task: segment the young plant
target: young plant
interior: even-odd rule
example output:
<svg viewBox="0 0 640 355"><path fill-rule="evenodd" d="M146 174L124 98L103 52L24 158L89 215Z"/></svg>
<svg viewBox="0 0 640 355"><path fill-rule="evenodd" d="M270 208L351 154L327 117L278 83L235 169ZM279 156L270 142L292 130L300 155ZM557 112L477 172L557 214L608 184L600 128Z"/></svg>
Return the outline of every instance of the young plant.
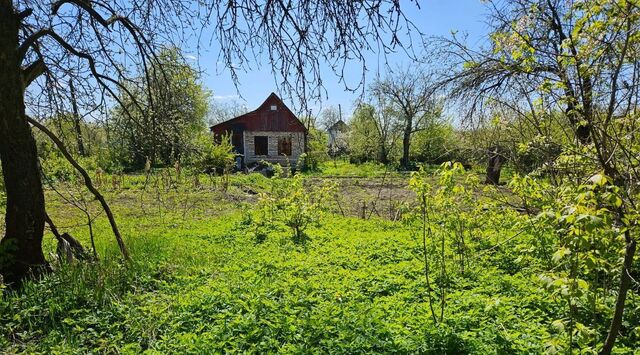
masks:
<svg viewBox="0 0 640 355"><path fill-rule="evenodd" d="M309 240L306 230L311 225L320 221L324 203L330 193L330 185L317 187L304 185L304 176L297 174L290 178L281 178L281 169L275 169L275 175L270 179L271 187L269 192L261 193L254 223L256 227L256 238L258 238L258 230L262 231L269 226L274 228L280 225L290 229L292 236L292 240L296 243L303 243Z"/></svg>
<svg viewBox="0 0 640 355"><path fill-rule="evenodd" d="M452 163L448 162L441 165L433 176L429 176L422 165L418 171L412 173L409 186L416 194L416 208L408 217L414 227L418 229L422 237L422 256L424 264L424 273L431 315L435 323L443 323L446 305L446 297L451 278L447 265L450 259L458 261L461 274L465 272L467 247L464 236L471 224L469 215L465 212L464 207L469 205L472 197L470 191L464 185L472 185L472 180L461 181L460 177L464 172L463 166L459 163ZM431 295L432 283L439 287L439 316L436 315L433 299ZM434 231L433 224L434 215L448 216L438 223L439 228ZM434 264L439 273L432 282L430 273ZM437 184L434 188L429 180L436 180ZM450 232L453 237L448 239Z"/></svg>

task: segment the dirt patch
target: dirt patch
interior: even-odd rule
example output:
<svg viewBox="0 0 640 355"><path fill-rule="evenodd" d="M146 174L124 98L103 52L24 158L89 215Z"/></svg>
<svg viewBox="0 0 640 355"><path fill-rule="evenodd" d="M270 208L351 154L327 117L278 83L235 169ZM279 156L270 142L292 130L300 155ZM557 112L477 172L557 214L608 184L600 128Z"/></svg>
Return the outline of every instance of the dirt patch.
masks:
<svg viewBox="0 0 640 355"><path fill-rule="evenodd" d="M346 216L356 217L369 219L374 216L392 220L398 220L407 209L414 199L415 195L412 191L408 189L408 178L402 177L380 177L376 178L313 178L309 179L309 183L314 184L321 184L330 181L337 185L337 191L331 202L334 212Z"/></svg>

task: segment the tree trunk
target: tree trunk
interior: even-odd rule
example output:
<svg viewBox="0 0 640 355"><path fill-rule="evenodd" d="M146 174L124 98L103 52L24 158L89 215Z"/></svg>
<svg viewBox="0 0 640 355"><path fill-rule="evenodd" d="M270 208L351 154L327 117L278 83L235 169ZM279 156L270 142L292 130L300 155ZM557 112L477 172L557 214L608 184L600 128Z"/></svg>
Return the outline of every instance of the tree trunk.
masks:
<svg viewBox="0 0 640 355"><path fill-rule="evenodd" d="M402 157L401 164L405 169L409 167L409 161L410 163L409 154L410 148L411 128L412 124L411 120L409 120L405 129L403 133L403 153Z"/></svg>
<svg viewBox="0 0 640 355"><path fill-rule="evenodd" d="M614 313L606 339L602 349L599 354L607 355L611 353L620 330L622 323L626 299L628 291L631 286L631 278L630 274L633 263L633 259L636 251L636 241L631 236L629 231L625 231L625 236L626 242L625 255L621 271L620 282Z"/></svg>
<svg viewBox="0 0 640 355"><path fill-rule="evenodd" d="M26 120L23 93L24 86L18 49L18 39L19 19L13 8L12 0L0 0L0 84L0 137L0 155L7 198L6 213L6 232L0 243L0 271L5 283L19 286L22 280L30 275L36 275L45 269L47 264L41 247L44 229L45 217L44 196L38 163L36 145L29 126Z"/></svg>
<svg viewBox="0 0 640 355"><path fill-rule="evenodd" d="M379 155L378 160L381 163L386 165L388 162L388 155L389 155L385 145L385 143L381 142L380 148L378 154Z"/></svg>
<svg viewBox="0 0 640 355"><path fill-rule="evenodd" d="M506 159L500 152L500 148L496 146L489 149L488 153L489 157L486 171L486 175L485 184L499 185L500 176L501 172L501 168Z"/></svg>
<svg viewBox="0 0 640 355"><path fill-rule="evenodd" d="M81 125L78 107L77 104L74 85L73 86L73 81L70 80L69 82L71 97L71 101L73 112L73 122L76 138L78 152L82 157L87 156L85 148L81 129Z"/></svg>

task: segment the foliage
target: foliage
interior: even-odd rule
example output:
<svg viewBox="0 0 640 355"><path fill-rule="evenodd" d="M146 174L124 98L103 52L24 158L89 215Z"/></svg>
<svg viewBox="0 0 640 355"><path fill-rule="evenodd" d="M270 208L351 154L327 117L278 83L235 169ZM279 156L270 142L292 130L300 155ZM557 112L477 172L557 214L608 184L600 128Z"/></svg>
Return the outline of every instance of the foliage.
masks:
<svg viewBox="0 0 640 355"><path fill-rule="evenodd" d="M526 199L528 206L542 210L532 221L537 226L550 230L554 235L552 245L547 246L550 269L539 275L545 289L551 297L566 305L552 324L562 336L562 342L556 338L549 341L549 345L561 352L573 348L598 350L601 334L606 333L609 324L601 318L601 313L607 313L615 294L611 288L616 282L620 267L620 257L624 252L624 233L636 233L635 216L628 215L622 221L616 221L617 215L616 211L623 203L619 189L604 175L596 174L583 184L571 187L567 185L553 193L550 184L539 183L530 177L516 177L511 184L513 189L521 198ZM640 319L634 314L628 314L628 324L637 323ZM625 331L633 332L633 326Z"/></svg>
<svg viewBox="0 0 640 355"><path fill-rule="evenodd" d="M345 160L334 159L336 160L327 161L319 165L319 171L310 173L310 175L313 175L325 177L378 177L384 175L386 170L388 174L390 170L381 163L373 162L367 162L359 164L355 164Z"/></svg>
<svg viewBox="0 0 640 355"><path fill-rule="evenodd" d="M614 281L616 273L600 271L616 264L599 264L603 257L612 262L619 242L594 228L599 243L610 243L612 253L598 257L592 276L576 278L588 282L587 293L563 294L573 283L570 273L575 243L586 235L571 235L559 241L557 235L568 223L546 213L537 218L550 219L544 225L532 225L534 217L504 207L495 201L502 196L491 188L484 191L477 186L477 176L464 172L459 165L445 164L432 173L428 168L414 174L427 197L433 240L426 239L438 322L433 322L425 283L422 240L415 234L421 220L410 218L404 223L375 218L371 220L340 216L325 210L328 201L317 198L333 187L301 177L269 179L259 174L233 175L227 193L204 185L195 190L187 179L172 188L150 193L143 189L145 176L129 175L122 191L106 188L135 262L125 267L117 261L117 246L107 236L109 225L102 215L93 221L100 258L96 263L60 265L54 261L56 272L28 284L22 293L5 292L0 299L0 348L9 353L100 352L140 353L290 352L391 353L539 353L566 349L570 299L578 305L574 326L574 349L588 350L592 329L601 329L609 321L597 313L612 304L613 291L593 290L591 280ZM517 198L526 197L531 208L556 207L553 187L530 177L517 177L511 186ZM54 192L47 193L51 214L60 226L81 226L83 215L68 209ZM639 313L632 312L617 349L620 353L632 353L640 340L634 331ZM596 214L591 198L575 200L569 190L564 201L584 204L578 210ZM304 234L311 238L307 243L296 243L292 223L307 222ZM583 271L588 266L589 244L577 244ZM85 243L89 237L85 227L71 227L68 231ZM553 259L557 243L563 243L572 253ZM581 191L591 197L589 189L614 192L606 182ZM445 290L445 312L441 322L439 310L441 290ZM385 167L369 165L353 170L373 173ZM53 238L47 235L46 251L54 252ZM591 218L582 218L574 224L579 231ZM615 206L614 196L597 202ZM638 310L638 299L631 299L628 307ZM442 278L440 259L445 261L446 275ZM252 189L263 202L246 195ZM548 286L546 277L552 277L557 286ZM566 278L564 288L554 280ZM440 247L445 240L444 260Z"/></svg>
<svg viewBox="0 0 640 355"><path fill-rule="evenodd" d="M376 161L384 163L388 163L396 160L399 152L398 140L399 134L394 116L382 108L377 108L369 104L361 104L357 108L350 123L350 158L353 163L360 163L370 161Z"/></svg>
<svg viewBox="0 0 640 355"><path fill-rule="evenodd" d="M452 58L463 59L455 73L448 78L455 96L468 104L472 112L480 108L488 109L480 117L488 115L506 124L508 140L516 141L522 160L532 165L524 172L545 173L555 190L543 192L555 195L555 202L543 205L543 210L557 216L554 262L565 261L552 276L545 276L550 290L563 296L569 312L555 322L557 329L567 337L560 342L550 342L550 349L572 351L573 347L587 348L605 354L611 353L618 337L629 334L626 325L629 317L627 296L636 281L633 275L638 239L634 232L638 213L638 138L636 130L639 77L634 74L638 66L640 14L637 2L588 0L575 2L524 0L511 2L490 1L490 48L472 50L456 37L445 41ZM610 319L609 324L600 325L596 318L597 297L607 299L602 308ZM588 257L589 263L605 266L597 273L584 269L582 257ZM599 281L590 284L587 274L596 274ZM549 220L532 222L542 229ZM616 285L613 292L601 282ZM534 192L535 181L525 189ZM526 132L522 141L517 132Z"/></svg>
<svg viewBox="0 0 640 355"><path fill-rule="evenodd" d="M431 315L435 323L442 323L445 319L445 307L447 303L447 296L451 281L458 276L462 278L469 267L469 252L473 245L470 236L474 234L474 230L477 226L473 217L482 212L475 210L469 213L468 209L473 199L471 194L473 187L477 185L477 180L470 176L461 184L459 180L464 173L464 167L459 163L445 162L432 174L437 180L437 186L434 191L424 167L420 167L419 171L412 173L409 182L409 187L415 192L417 201L413 212L405 217L415 236L419 236L422 243L422 258L424 265L425 286ZM452 217L436 222L431 219L436 215L441 215L445 213L450 213ZM438 306L432 296L432 289L438 289ZM432 274L435 270L437 276L432 280ZM439 317L435 312L439 307Z"/></svg>
<svg viewBox="0 0 640 355"><path fill-rule="evenodd" d="M314 127L310 127L308 132L307 139L307 150L299 159L298 165L300 165L298 170L303 171L317 171L320 164L328 159L327 151L328 137L326 133Z"/></svg>
<svg viewBox="0 0 640 355"><path fill-rule="evenodd" d="M152 70L152 75L147 79L141 71L139 81L147 83L143 88L129 87L123 82L126 91L122 90L120 99L127 108L117 107L112 110L112 128L116 145L111 149L121 150L126 157L126 165L136 169L142 169L148 159L154 164L169 165L187 157L189 144L204 128L205 116L208 109L208 93L199 81L199 73L188 65L178 48L165 48L158 54L159 62ZM134 96L130 97L132 91Z"/></svg>
<svg viewBox="0 0 640 355"><path fill-rule="evenodd" d="M189 154L190 160L188 163L200 171L212 171L229 172L234 163L235 155L233 151L233 146L229 137L222 137L216 142L211 134L201 133L195 137L193 145L193 152Z"/></svg>
<svg viewBox="0 0 640 355"><path fill-rule="evenodd" d="M304 187L304 177L298 173L290 179L281 179L281 171L277 170L275 175L271 180L271 190L259 194L259 206L251 220L255 223L255 233L257 241L264 241L266 232L263 228L278 229L278 225L283 225L291 229L292 238L295 243L303 243L310 239L305 232L309 226L320 222L326 197L330 191L330 186L325 186L309 189Z"/></svg>
<svg viewBox="0 0 640 355"><path fill-rule="evenodd" d="M459 150L459 144L458 137L452 125L447 122L434 122L425 127L424 129L414 133L412 137L410 156L411 160L429 164L441 164L447 161L454 161Z"/></svg>

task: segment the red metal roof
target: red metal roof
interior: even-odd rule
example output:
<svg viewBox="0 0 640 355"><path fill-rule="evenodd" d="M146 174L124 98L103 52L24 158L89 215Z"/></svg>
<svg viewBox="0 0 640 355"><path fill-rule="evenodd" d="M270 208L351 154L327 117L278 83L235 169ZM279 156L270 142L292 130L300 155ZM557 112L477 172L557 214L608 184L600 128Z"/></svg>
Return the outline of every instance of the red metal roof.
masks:
<svg viewBox="0 0 640 355"><path fill-rule="evenodd" d="M210 127L215 134L222 134L226 132L255 131L272 131L295 132L308 132L304 125L282 101L275 93L271 93L265 101L255 110ZM272 106L276 106L276 110L271 110Z"/></svg>

